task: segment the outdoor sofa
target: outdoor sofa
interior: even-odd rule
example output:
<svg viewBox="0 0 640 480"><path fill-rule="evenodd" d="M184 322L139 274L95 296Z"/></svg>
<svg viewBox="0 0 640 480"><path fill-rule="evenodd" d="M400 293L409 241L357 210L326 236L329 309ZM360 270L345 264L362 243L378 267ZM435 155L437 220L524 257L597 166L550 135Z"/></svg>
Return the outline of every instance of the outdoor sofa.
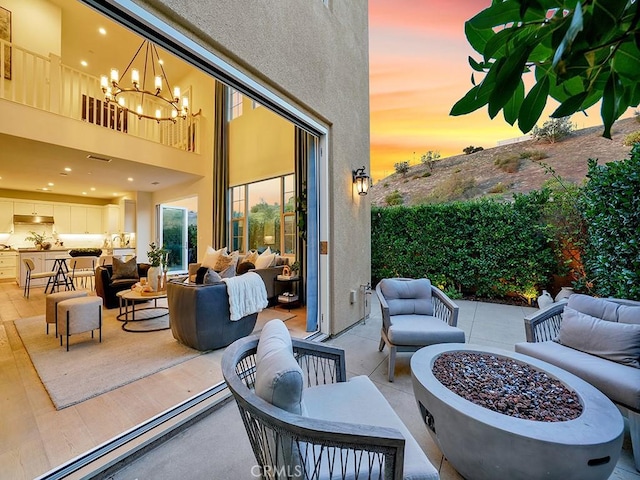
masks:
<svg viewBox="0 0 640 480"><path fill-rule="evenodd" d="M515 351L548 362L572 373L593 385L613 401L628 419L636 470L640 469L640 302L613 298L603 299L574 293L567 300L555 304L524 318L527 342L515 344Z"/></svg>
<svg viewBox="0 0 640 480"><path fill-rule="evenodd" d="M225 350L222 361L223 376L238 405L253 451L264 478L333 478L438 479L439 475L407 428L367 376L357 376L347 381L344 351L330 346L290 337L286 327L281 320L272 320L266 324L261 333L237 340Z"/></svg>

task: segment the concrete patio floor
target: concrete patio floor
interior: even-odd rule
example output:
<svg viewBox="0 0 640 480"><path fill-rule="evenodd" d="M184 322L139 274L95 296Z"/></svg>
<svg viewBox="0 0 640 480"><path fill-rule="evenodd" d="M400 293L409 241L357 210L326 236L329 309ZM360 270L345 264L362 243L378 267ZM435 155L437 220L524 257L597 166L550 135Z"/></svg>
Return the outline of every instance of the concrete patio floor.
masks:
<svg viewBox="0 0 640 480"><path fill-rule="evenodd" d="M194 480L256 479L258 470L235 402L229 401L215 412L139 458L108 478L114 480L171 480L182 478ZM463 479L448 462L432 440L420 418L413 394L410 373L410 354L397 354L395 381L391 384L387 379L387 349L378 353L381 321L380 308L373 294L371 314L367 321L326 342L345 349L348 376L367 375L374 382L406 425L440 473L440 478L444 480ZM459 326L465 331L467 343L497 347L512 351L515 343L525 340L523 317L536 309L515 306L466 301L456 301L460 307ZM627 425L622 455L610 479L621 480L640 480L640 472L635 471Z"/></svg>

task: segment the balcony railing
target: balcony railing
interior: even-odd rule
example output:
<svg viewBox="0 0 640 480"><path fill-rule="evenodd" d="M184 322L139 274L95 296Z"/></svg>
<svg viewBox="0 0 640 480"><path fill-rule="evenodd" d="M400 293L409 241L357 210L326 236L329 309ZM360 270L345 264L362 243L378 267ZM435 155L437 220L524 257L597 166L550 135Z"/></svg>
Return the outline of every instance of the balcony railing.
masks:
<svg viewBox="0 0 640 480"><path fill-rule="evenodd" d="M189 116L184 120L156 122L148 119L140 119L133 113L128 113L112 102L106 104L99 79L63 64L58 56L52 54L48 57L32 52L0 39L0 98L42 110L89 123L167 146L190 152L199 153L198 117ZM150 96L145 96L143 107L146 111L154 112L159 108L165 115L167 105ZM186 90L182 94L190 96L190 91Z"/></svg>

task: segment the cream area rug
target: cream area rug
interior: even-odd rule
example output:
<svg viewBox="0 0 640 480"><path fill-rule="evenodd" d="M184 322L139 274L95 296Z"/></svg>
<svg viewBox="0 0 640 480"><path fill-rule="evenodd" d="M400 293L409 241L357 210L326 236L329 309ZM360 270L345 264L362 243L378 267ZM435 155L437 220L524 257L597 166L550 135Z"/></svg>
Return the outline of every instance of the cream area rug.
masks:
<svg viewBox="0 0 640 480"><path fill-rule="evenodd" d="M14 320L17 330L39 376L57 410L68 407L171 367L206 353L184 346L174 339L170 330L150 332L127 332L122 330L122 322L115 320L119 309L104 310L103 315L102 343L99 343L97 330L92 340L90 332L70 336L70 351L55 338L55 326L51 325L46 336L44 315ZM260 330L265 323L274 318L285 320L294 316L286 313L265 309L259 315L255 331ZM146 323L162 322L163 318Z"/></svg>

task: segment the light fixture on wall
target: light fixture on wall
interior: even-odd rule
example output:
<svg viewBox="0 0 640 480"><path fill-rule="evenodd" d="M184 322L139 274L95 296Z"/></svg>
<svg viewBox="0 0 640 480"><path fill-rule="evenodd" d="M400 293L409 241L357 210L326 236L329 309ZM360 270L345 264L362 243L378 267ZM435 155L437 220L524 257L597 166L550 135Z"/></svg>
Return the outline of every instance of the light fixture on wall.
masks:
<svg viewBox="0 0 640 480"><path fill-rule="evenodd" d="M165 71L156 46L147 40L144 40L125 69L121 77L117 68L112 68L109 77L101 75L101 87L107 103L112 101L117 103L119 107L141 118L156 120L159 124L162 120L175 122L178 117L185 119L189 111L189 99L185 96L181 97L180 87L176 86L172 89ZM131 86L123 86L122 82L129 69L131 77ZM145 104L145 97L157 100L156 105ZM165 87L173 96L162 95L162 91ZM153 82L153 89L147 89L147 83ZM154 114L147 113L148 109L156 108ZM142 54L144 50L144 60Z"/></svg>
<svg viewBox="0 0 640 480"><path fill-rule="evenodd" d="M363 196L367 195L370 184L370 176L366 173L365 166L361 167L352 171L352 180L355 185L359 195Z"/></svg>

